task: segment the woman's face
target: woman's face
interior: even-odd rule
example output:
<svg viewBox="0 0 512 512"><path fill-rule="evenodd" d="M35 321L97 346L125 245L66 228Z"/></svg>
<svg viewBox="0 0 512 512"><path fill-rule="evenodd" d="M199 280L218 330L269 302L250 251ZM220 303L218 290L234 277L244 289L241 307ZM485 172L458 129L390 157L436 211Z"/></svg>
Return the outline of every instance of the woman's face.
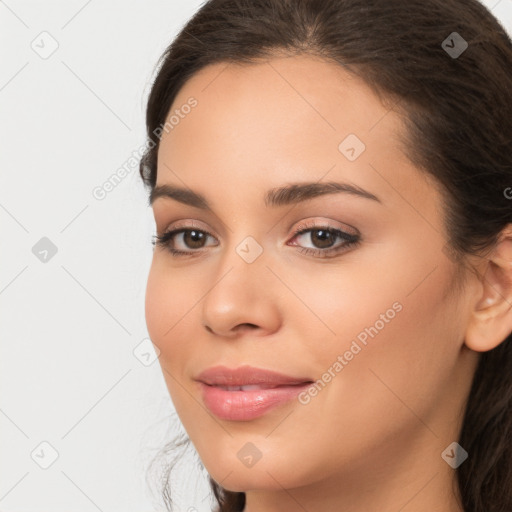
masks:
<svg viewBox="0 0 512 512"><path fill-rule="evenodd" d="M424 484L438 471L453 472L440 453L457 438L460 415L475 366L475 353L464 347L464 335L469 316L468 300L453 285L455 266L445 250L441 197L434 183L408 161L398 145L402 126L397 113L386 108L362 81L333 64L303 56L275 59L248 66L218 64L202 69L184 85L173 104L158 152L157 185L187 190L189 195L154 197L153 206L158 236L177 228L191 230L175 234L167 247L156 245L147 285L146 316L149 335L161 353L159 359L173 403L210 476L228 490L287 489L337 481L359 493L378 480L401 474L400 486L405 488L420 475ZM245 365L276 372L311 384L264 391L261 383L252 391L224 391L197 381L203 371L219 365L231 370ZM301 193L276 189L313 184ZM362 192L351 193L326 183L344 184ZM190 199L199 193L208 205ZM186 255L173 255L170 250L187 251Z"/></svg>

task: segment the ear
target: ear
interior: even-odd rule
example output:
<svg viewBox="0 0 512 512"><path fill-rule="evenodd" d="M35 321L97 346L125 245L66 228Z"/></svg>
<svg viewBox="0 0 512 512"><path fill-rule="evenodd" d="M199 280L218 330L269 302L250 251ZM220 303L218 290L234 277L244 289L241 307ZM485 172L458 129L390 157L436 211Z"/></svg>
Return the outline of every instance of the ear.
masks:
<svg viewBox="0 0 512 512"><path fill-rule="evenodd" d="M489 351L503 342L512 331L512 224L509 224L500 234L499 240L491 254L485 258L485 262L482 267L481 279L482 291L471 313L465 339L466 346L472 350L479 352Z"/></svg>

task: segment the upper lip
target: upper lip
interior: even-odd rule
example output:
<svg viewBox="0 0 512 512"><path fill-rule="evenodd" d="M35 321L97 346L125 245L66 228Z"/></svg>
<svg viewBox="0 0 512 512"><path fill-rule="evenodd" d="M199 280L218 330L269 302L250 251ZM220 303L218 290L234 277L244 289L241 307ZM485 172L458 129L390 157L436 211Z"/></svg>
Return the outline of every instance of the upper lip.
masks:
<svg viewBox="0 0 512 512"><path fill-rule="evenodd" d="M270 387L274 387L286 385L295 385L313 382L310 378L304 377L295 377L282 374L274 371L248 366L247 365L232 369L222 366L217 366L206 369L197 376L196 380L212 386L235 386L256 385L260 384Z"/></svg>

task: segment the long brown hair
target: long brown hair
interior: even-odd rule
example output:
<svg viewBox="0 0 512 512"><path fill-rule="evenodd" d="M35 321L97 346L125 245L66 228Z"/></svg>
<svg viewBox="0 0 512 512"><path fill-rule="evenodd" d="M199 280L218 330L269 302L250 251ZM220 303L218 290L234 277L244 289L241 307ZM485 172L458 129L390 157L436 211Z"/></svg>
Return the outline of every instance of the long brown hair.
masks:
<svg viewBox="0 0 512 512"><path fill-rule="evenodd" d="M497 243L499 233L512 219L512 46L510 37L497 19L478 0L209 0L203 4L170 44L158 62L158 70L148 98L146 118L148 147L140 162L140 175L150 190L156 184L158 143L173 101L187 80L204 66L219 62L250 63L277 55L310 54L342 66L365 81L379 97L402 116L407 128L406 153L416 166L436 179L444 196L444 215L449 250L462 269L467 256L491 248ZM473 381L458 442L470 455L457 469L457 480L464 510L468 512L512 512L512 334L493 350L482 353ZM210 483L220 512L243 511L246 493L225 490L210 477Z"/></svg>

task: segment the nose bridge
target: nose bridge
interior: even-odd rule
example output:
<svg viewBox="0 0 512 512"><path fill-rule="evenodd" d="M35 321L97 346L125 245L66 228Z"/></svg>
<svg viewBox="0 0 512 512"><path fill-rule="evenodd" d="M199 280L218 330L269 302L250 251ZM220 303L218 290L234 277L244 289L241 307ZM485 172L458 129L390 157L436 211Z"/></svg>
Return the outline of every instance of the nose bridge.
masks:
<svg viewBox="0 0 512 512"><path fill-rule="evenodd" d="M222 266L237 266L239 271L244 275L244 269L250 274L254 272L253 265L257 268L258 272L269 272L261 262L266 260L264 244L269 229L260 218L253 222L245 221L242 217L232 212L233 217L224 223L225 233L225 237L224 250L220 257L222 261ZM247 211L247 202L245 209L241 203L236 211Z"/></svg>
<svg viewBox="0 0 512 512"><path fill-rule="evenodd" d="M265 252L262 244L260 243L251 235L238 237L242 241L237 241L234 234L228 248L220 256L215 282L211 291L217 290L223 292L225 288L228 294L233 294L233 299L245 301L254 295L267 279L266 274L270 274L266 264ZM225 298L229 300L229 295Z"/></svg>
<svg viewBox="0 0 512 512"><path fill-rule="evenodd" d="M275 305L272 300L271 295L272 286L268 280L276 279L267 267L268 261L263 245L251 235L241 235L238 242L233 229L228 248L220 255L214 279L204 298L202 311L204 323L214 331L226 333L240 324L252 324L260 327L274 321L276 317Z"/></svg>

